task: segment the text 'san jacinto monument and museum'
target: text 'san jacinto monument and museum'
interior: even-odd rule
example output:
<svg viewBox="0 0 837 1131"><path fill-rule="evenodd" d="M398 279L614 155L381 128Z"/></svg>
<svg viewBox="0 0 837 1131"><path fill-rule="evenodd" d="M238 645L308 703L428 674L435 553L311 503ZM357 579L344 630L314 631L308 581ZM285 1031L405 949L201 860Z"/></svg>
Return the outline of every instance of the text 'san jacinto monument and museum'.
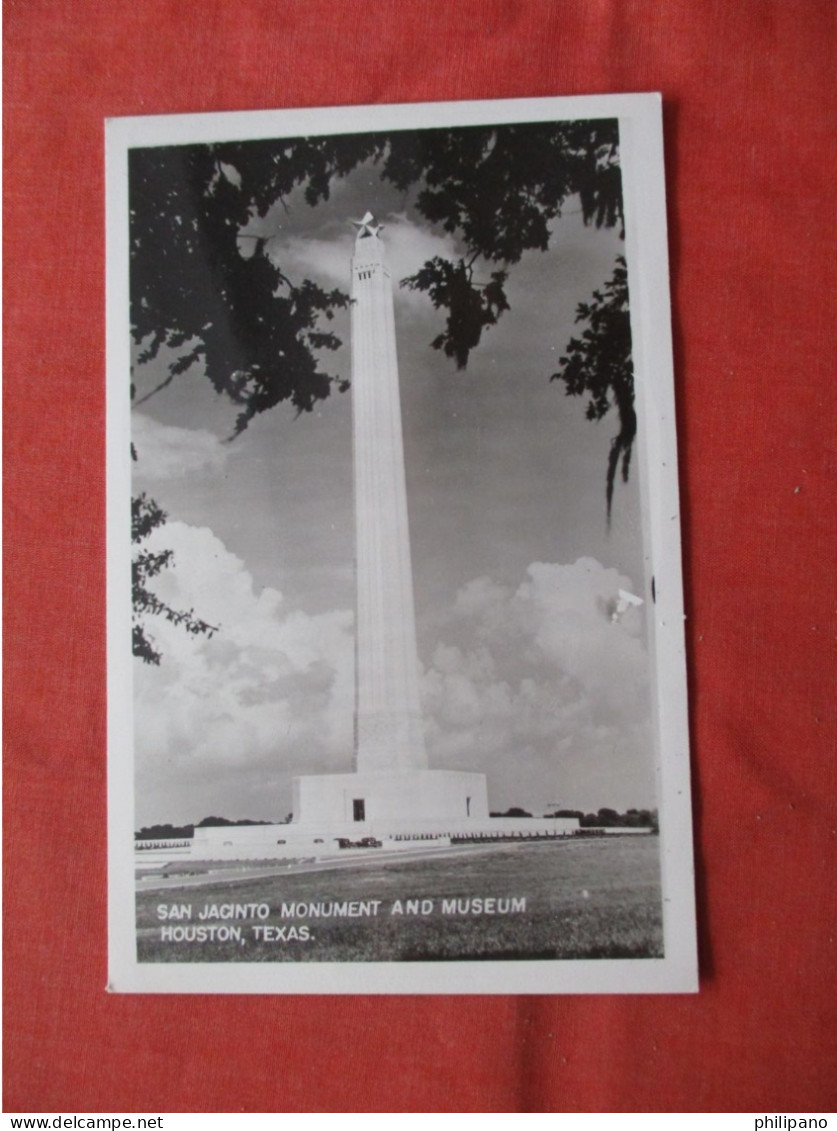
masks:
<svg viewBox="0 0 837 1131"><path fill-rule="evenodd" d="M392 286L379 227L369 213L355 224L358 230L352 262L351 319L354 493L356 544L356 683L354 773L300 777L294 780L294 822L303 826L368 824L379 834L397 826L468 822L489 817L485 775L428 769L420 704L413 589Z"/></svg>

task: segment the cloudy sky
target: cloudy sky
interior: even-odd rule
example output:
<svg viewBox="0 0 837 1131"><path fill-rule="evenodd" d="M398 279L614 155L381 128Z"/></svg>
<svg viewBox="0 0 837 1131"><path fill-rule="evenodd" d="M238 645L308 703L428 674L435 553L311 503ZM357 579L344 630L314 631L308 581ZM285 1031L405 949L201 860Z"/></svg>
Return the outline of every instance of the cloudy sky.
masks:
<svg viewBox="0 0 837 1131"><path fill-rule="evenodd" d="M513 270L507 287L511 310L486 335L463 373L429 344L443 325L426 296L395 287L395 302L424 714L431 766L486 772L492 809L521 805L539 814L553 804L588 809L655 805L644 607L612 617L620 588L647 598L636 479L617 487L610 531L605 514L605 466L615 418L593 424L584 419L585 401L564 397L562 384L548 382L574 329L575 308L608 278L622 246L615 232L585 228L574 200L554 226L550 251L528 253ZM174 565L154 582L161 598L220 627L213 639L194 637L155 618L147 626L164 658L156 669L135 659L137 824L197 821L211 813L234 818L283 818L290 809L292 775L350 770L352 754L354 596L350 394L335 394L302 418L280 405L228 443L237 409L217 396L196 366L133 412L135 491L147 491L170 515L148 544L175 550ZM428 226L403 195L381 185L375 170L359 169L314 210L295 198L252 228L272 237L269 248L286 275L348 290L353 231L348 221L369 209L387 224L383 235L395 283L435 254L457 254L451 237ZM345 345L324 359L328 372L349 378L348 314L332 323ZM159 361L136 372L140 395L161 380Z"/></svg>

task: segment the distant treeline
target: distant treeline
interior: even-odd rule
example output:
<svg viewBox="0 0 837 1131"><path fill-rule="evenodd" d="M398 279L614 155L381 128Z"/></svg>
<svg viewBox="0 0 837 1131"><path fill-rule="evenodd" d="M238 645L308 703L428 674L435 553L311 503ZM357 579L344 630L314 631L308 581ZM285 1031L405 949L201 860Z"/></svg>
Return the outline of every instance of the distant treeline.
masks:
<svg viewBox="0 0 837 1131"><path fill-rule="evenodd" d="M595 813L585 813L581 810L561 809L554 812L545 814L544 819L567 818L577 818L581 827L631 827L648 828L657 831L659 827L657 810L628 808L623 814L612 808L602 807ZM532 817L531 813L519 807L513 807L504 812L491 812L490 817L505 817L528 818Z"/></svg>
<svg viewBox="0 0 837 1131"><path fill-rule="evenodd" d="M200 821L197 825L189 824L182 826L176 826L169 824L159 824L141 828L135 835L135 839L139 840L154 839L184 839L193 837L195 828L268 825L276 823L271 821L246 819L236 820L230 820L223 817L209 816Z"/></svg>

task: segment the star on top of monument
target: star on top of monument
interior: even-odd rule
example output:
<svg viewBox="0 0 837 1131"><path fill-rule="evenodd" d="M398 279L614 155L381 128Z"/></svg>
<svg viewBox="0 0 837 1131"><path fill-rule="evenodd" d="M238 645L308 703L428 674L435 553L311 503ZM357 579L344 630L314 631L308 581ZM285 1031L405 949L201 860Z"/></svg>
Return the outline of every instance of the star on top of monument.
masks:
<svg viewBox="0 0 837 1131"><path fill-rule="evenodd" d="M373 214L367 211L361 220L353 220L352 223L358 230L356 239L373 237L377 237L383 229L384 225L376 223Z"/></svg>

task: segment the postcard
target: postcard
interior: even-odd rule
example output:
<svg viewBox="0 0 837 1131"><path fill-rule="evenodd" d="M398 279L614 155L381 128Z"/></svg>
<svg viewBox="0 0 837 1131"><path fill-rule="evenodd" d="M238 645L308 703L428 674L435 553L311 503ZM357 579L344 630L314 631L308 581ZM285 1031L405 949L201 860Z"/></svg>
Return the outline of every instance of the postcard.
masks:
<svg viewBox="0 0 837 1131"><path fill-rule="evenodd" d="M115 992L260 993L692 993L697 985L679 511L660 97L654 94L114 119L107 123L107 196L109 989Z"/></svg>

